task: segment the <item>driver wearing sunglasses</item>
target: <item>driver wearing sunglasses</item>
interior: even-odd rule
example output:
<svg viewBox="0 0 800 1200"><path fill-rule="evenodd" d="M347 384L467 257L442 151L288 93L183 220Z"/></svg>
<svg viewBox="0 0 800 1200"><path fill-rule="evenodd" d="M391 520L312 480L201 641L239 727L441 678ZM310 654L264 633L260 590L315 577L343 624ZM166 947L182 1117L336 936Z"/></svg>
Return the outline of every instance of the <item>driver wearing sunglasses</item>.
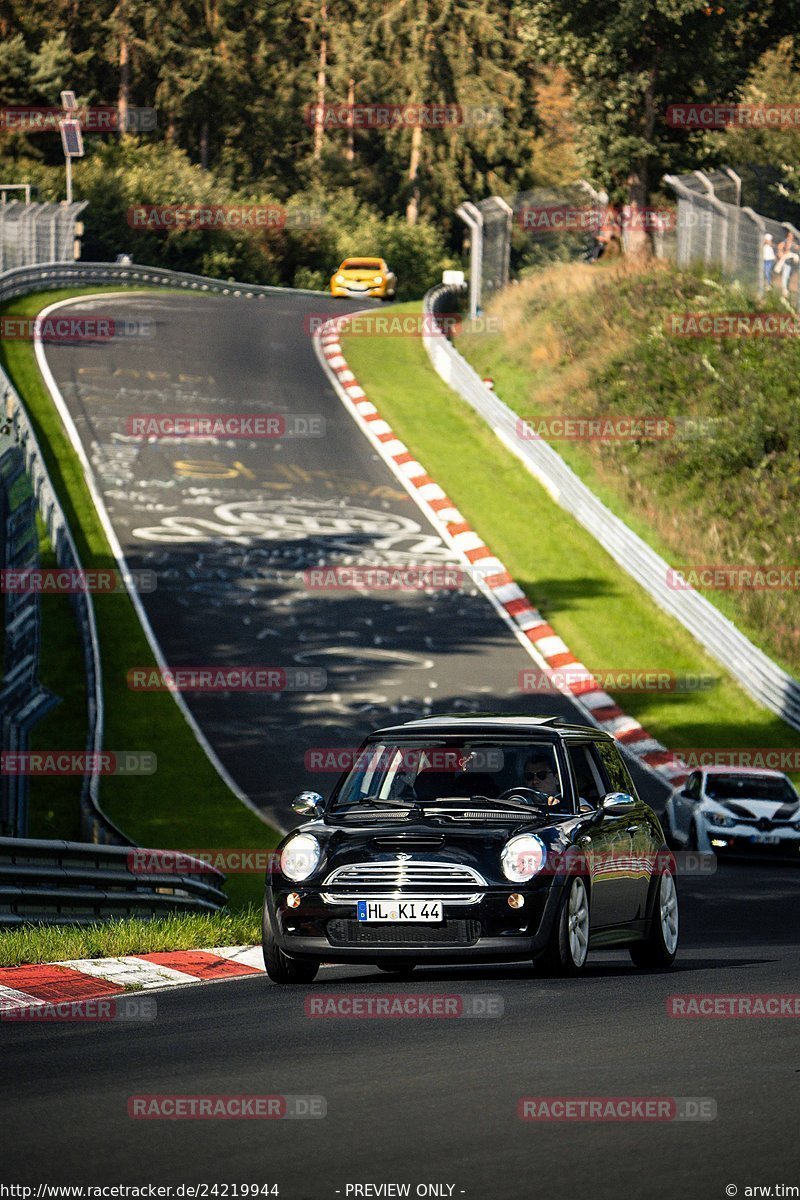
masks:
<svg viewBox="0 0 800 1200"><path fill-rule="evenodd" d="M558 778L553 763L544 758L530 756L525 763L523 773L525 787L534 789L546 795L548 807L554 807L559 804L561 797Z"/></svg>

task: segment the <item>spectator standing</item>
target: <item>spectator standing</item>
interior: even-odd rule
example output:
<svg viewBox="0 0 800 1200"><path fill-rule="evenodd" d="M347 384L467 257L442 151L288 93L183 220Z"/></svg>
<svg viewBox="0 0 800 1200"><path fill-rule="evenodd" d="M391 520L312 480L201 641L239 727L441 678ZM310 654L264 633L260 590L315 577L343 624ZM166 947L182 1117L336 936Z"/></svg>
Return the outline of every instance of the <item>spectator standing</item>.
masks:
<svg viewBox="0 0 800 1200"><path fill-rule="evenodd" d="M776 255L772 235L768 233L764 236L763 247L763 259L764 281L767 288L771 288L772 282L773 271L776 259Z"/></svg>
<svg viewBox="0 0 800 1200"><path fill-rule="evenodd" d="M775 269L781 277L782 287L782 294L784 298L788 297L789 286L793 269L800 261L800 257L798 243L792 232L788 230L786 238L778 245L778 259L775 265Z"/></svg>

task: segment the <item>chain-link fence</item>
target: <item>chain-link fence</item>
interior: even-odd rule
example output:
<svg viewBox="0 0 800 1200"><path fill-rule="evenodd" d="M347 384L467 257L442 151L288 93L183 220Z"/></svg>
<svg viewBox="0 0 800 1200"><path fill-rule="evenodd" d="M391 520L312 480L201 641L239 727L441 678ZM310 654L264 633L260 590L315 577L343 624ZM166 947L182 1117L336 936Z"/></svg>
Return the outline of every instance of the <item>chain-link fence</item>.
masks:
<svg viewBox="0 0 800 1200"><path fill-rule="evenodd" d="M493 196L479 202L476 206L481 214L483 221L482 301L484 305L493 294L507 285L509 280L509 257L508 248L511 232L513 213L510 205L500 197Z"/></svg>
<svg viewBox="0 0 800 1200"><path fill-rule="evenodd" d="M800 232L790 220L777 221L742 202L750 195L767 196L771 178L763 170L724 168L709 172L696 171L682 176L665 175L664 181L677 197L677 213L669 204L637 215L627 208L610 208L607 194L582 181L572 186L536 189L517 195L511 205L498 197L461 205L458 213L470 227L471 307L476 311L510 280L553 261L590 260L601 248L628 250L637 222L645 221L656 257L670 260L681 268L699 264L717 269L763 297L768 288L779 289L800 311ZM770 234L774 253L772 274L765 271L765 248ZM614 226L605 239L603 226ZM793 245L785 245L788 237L795 239Z"/></svg>
<svg viewBox="0 0 800 1200"><path fill-rule="evenodd" d="M708 173L698 172L681 176L665 175L664 180L676 194L678 202L674 259L678 268L699 264L719 268L725 275L762 296L770 286L790 298L796 308L800 308L800 233L790 221L780 222L740 204L743 190L741 176L729 169ZM768 284L764 263L768 234L772 240L774 270ZM785 246L789 235L795 239L793 249Z"/></svg>
<svg viewBox="0 0 800 1200"><path fill-rule="evenodd" d="M0 272L41 263L74 262L77 219L89 202L83 201L71 203L29 203L14 200L0 203Z"/></svg>

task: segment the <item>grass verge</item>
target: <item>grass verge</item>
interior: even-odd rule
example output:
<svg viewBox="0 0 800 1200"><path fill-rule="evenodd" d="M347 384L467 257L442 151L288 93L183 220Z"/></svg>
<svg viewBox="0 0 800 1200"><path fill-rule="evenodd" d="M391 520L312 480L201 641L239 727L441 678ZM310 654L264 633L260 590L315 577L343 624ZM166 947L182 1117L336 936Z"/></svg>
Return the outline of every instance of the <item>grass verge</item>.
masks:
<svg viewBox="0 0 800 1200"><path fill-rule="evenodd" d="M249 905L236 912L227 911L216 914L176 914L145 921L133 918L81 927L63 926L32 926L0 931L0 968L24 964L99 958L177 950L261 943L261 913L257 906Z"/></svg>
<svg viewBox="0 0 800 1200"><path fill-rule="evenodd" d="M128 595L101 594L94 597L101 651L106 710L104 748L113 751L152 751L157 757L157 772L151 776L104 776L100 791L103 810L140 845L182 849L217 848L269 849L278 843L278 831L261 821L232 795L203 752L169 693L148 693L146 704L127 688L126 673L131 663L155 666L150 648ZM84 568L115 568L115 561L86 484L81 467L41 377L31 342L11 341L0 344L0 361L25 403L46 462L47 468L73 533ZM62 664L60 685L50 655L52 646L46 651L44 682L56 692L61 685L71 715L65 720L66 702L54 710L35 737L39 748L43 748L42 736L48 736L50 749L84 749L84 740L75 745L78 729L72 718L72 706L79 703L77 679L71 677L78 666ZM65 827L70 804L78 799L79 777L57 779L42 803L41 811ZM1 315L33 316L55 301L90 292L120 290L91 288L80 291L54 291L20 298L0 308ZM230 877L225 889L233 906L256 902L264 890L261 876L239 875ZM51 636L57 637L57 630L51 622Z"/></svg>
<svg viewBox="0 0 800 1200"><path fill-rule="evenodd" d="M434 372L419 338L343 337L344 354L370 399L504 563L534 604L544 613L577 657L594 671L667 670L688 678L713 677L717 684L708 691L680 692L612 691L619 704L671 749L693 748L800 747L800 735L775 716L758 707L673 619L669 618L610 558L595 539L558 506L477 415L446 386ZM400 311L417 311L420 305L403 305Z"/></svg>
<svg viewBox="0 0 800 1200"><path fill-rule="evenodd" d="M551 417L651 417L671 421L671 435L660 439L554 441L554 447L603 502L676 568L704 565L795 567L800 563L797 498L800 481L800 406L797 397L800 349L797 336L681 336L674 331L688 314L771 312L789 318L775 290L760 301L710 273L679 271L662 262L643 267L613 260L606 264L558 264L497 296L488 310L499 319L500 333L459 337L458 347L480 374L493 377L498 394L522 418L533 422ZM792 674L800 674L800 589L736 589L704 591L705 596L754 642Z"/></svg>

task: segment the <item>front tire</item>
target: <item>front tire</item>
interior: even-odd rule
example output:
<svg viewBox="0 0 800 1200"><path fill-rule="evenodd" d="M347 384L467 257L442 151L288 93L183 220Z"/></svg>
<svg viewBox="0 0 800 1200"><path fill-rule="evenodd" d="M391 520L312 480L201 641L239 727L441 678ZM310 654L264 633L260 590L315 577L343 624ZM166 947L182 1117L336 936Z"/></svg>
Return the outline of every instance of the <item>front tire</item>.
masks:
<svg viewBox="0 0 800 1200"><path fill-rule="evenodd" d="M562 975L577 975L583 970L587 959L590 929L589 906L589 896L584 880L576 875L572 880L563 899L558 917L554 923L548 944L537 964L543 968L544 973Z"/></svg>
<svg viewBox="0 0 800 1200"><path fill-rule="evenodd" d="M637 967L668 967L674 962L677 952L679 937L679 916L677 892L674 877L669 870L665 869L659 880L647 939L628 948L632 960Z"/></svg>
<svg viewBox="0 0 800 1200"><path fill-rule="evenodd" d="M319 961L313 960L297 959L285 953L276 943L265 907L262 923L262 947L266 973L275 984L303 984L313 982L318 972L320 965Z"/></svg>

